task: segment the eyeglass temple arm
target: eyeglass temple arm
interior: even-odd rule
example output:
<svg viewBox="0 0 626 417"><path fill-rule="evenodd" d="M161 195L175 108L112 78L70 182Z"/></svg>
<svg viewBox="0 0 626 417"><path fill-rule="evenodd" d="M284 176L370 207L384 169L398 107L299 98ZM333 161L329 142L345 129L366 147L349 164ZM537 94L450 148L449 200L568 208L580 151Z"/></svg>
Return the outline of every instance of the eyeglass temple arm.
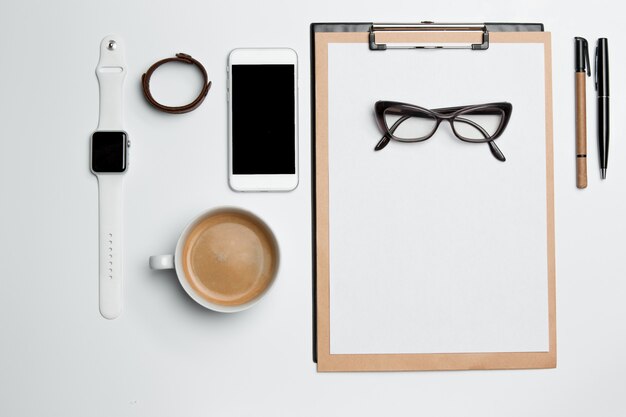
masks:
<svg viewBox="0 0 626 417"><path fill-rule="evenodd" d="M504 162L507 160L497 145L492 141L488 141L487 143L493 156L500 161ZM469 124L475 128L480 131L484 138L489 138L489 134L479 125L471 120L460 117L458 117L454 120Z"/></svg>
<svg viewBox="0 0 626 417"><path fill-rule="evenodd" d="M390 142L391 138L386 132L381 139L379 141L375 147L375 151L378 151L382 149ZM396 121L389 129L389 131L393 134L398 126L406 120L412 116L403 116L397 120Z"/></svg>

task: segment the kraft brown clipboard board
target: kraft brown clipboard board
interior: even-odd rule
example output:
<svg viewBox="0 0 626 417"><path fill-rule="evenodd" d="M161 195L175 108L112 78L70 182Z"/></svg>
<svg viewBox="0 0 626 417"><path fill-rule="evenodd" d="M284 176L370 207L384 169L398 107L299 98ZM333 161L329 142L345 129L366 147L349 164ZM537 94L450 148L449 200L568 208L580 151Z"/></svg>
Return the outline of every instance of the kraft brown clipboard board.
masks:
<svg viewBox="0 0 626 417"><path fill-rule="evenodd" d="M314 360L319 371L388 371L552 368L556 367L556 317L553 158L551 51L550 33L544 32L542 24L505 24L501 23L474 25L453 25L452 30L443 29L432 30L429 23L415 25L419 28L413 31L410 25L391 25L389 30L374 30L378 27L370 23L342 23L338 24L311 24L312 72L312 138L313 256ZM405 45L428 44L464 43L472 49L485 49L486 43L543 43L545 74L546 201L547 276L548 351L515 352L429 353L332 354L330 347L330 277L329 210L329 120L328 45L334 43L362 43L365 49L370 43L370 49L384 49L394 43ZM372 50L372 54L389 53Z"/></svg>

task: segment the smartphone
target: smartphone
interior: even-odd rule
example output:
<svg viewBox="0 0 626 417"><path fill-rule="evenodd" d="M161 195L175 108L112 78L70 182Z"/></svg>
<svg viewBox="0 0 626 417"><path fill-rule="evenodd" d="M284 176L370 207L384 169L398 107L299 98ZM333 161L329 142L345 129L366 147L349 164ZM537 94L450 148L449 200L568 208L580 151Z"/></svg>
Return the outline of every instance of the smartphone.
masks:
<svg viewBox="0 0 626 417"><path fill-rule="evenodd" d="M289 191L295 189L298 184L298 84L297 55L294 50L286 48L254 48L250 49L235 49L229 55L227 68L228 74L229 144L229 184L232 189L238 191Z"/></svg>

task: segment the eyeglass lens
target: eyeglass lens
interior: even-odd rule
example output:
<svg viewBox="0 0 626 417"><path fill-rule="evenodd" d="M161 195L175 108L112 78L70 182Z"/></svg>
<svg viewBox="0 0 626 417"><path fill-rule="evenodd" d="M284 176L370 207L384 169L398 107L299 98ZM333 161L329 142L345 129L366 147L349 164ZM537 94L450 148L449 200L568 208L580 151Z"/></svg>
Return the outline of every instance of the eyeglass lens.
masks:
<svg viewBox="0 0 626 417"><path fill-rule="evenodd" d="M502 111L497 109L486 111L472 111L464 112L456 116L453 120L453 128L458 136L464 139L471 140L484 140L494 136L502 122L504 115Z"/></svg>
<svg viewBox="0 0 626 417"><path fill-rule="evenodd" d="M398 139L415 140L427 137L434 131L437 125L437 119L430 114L425 112L413 111L409 114L397 112L388 109L384 112L385 122L389 131L393 130L392 134ZM396 125L394 130L394 124Z"/></svg>

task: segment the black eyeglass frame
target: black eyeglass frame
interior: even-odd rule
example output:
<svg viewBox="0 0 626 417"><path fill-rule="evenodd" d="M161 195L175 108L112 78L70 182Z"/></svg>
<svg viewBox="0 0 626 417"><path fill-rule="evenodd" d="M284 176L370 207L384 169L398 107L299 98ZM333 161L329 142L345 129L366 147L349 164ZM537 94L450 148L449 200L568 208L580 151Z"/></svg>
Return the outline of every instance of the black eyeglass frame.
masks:
<svg viewBox="0 0 626 417"><path fill-rule="evenodd" d="M512 112L512 104L507 102L497 102L484 104L433 109L429 109L406 103L390 101L377 101L375 107L376 121L379 127L385 134L375 147L376 151L383 149L391 139L401 142L421 142L430 138L436 133L442 121L448 121L455 136L460 140L471 143L488 143L493 154L498 160L505 161L504 156L497 146L492 142L502 134L509 122ZM415 138L401 138L393 135L399 125L410 117L430 117L436 121L432 131L426 135ZM493 134L489 134L478 124L466 118L462 118L463 114L472 115L501 115L500 123ZM454 125L455 121L471 125L481 132L483 138L478 139L465 137L458 132ZM387 114L401 116L392 126L388 126L385 118Z"/></svg>

